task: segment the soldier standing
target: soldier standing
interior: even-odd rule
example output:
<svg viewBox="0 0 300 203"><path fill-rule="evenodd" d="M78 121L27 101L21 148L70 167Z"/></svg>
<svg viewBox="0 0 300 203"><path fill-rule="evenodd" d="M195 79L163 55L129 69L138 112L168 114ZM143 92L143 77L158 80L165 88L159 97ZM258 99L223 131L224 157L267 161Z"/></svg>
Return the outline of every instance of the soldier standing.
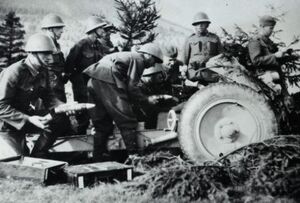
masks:
<svg viewBox="0 0 300 203"><path fill-rule="evenodd" d="M52 64L50 64L49 69L50 85L51 87L54 91L56 95L61 101L66 102L66 97L65 90L64 86L67 81L65 75L65 59L58 41L60 39L63 32L63 29L65 25L60 16L53 14L47 14L43 19L41 23L41 27L44 33L51 38L54 43L56 51L53 54L53 59L54 59Z"/></svg>
<svg viewBox="0 0 300 203"><path fill-rule="evenodd" d="M185 43L184 50L183 63L188 66L187 76L189 80L194 81L198 81L205 85L212 82L217 82L218 80L217 74L207 69L204 69L207 61L212 57L217 55L221 53L222 48L221 43L219 37L215 34L208 32L208 27L211 22L206 14L202 12L198 12L194 17L192 25L194 26L195 33L188 37Z"/></svg>
<svg viewBox="0 0 300 203"><path fill-rule="evenodd" d="M39 131L43 131L32 149L31 155L41 157L45 155L58 136L65 134L68 129L62 124L66 116L61 114L49 118L49 116L39 116L30 106L30 102L34 101L38 98L41 98L45 107L50 109L63 103L57 99L49 84L48 67L53 61L53 57L52 53L56 51L53 41L45 35L41 34L35 34L28 39L25 49L28 54L27 58L13 64L0 73L0 79L0 153L0 159L20 155L28 155L29 151L26 145L25 134Z"/></svg>
<svg viewBox="0 0 300 203"><path fill-rule="evenodd" d="M152 96L147 96L141 93L138 84L145 68L148 68L152 66L156 63L162 63L163 59L161 49L157 46L153 44L145 44L137 53L131 52L119 52L113 53L104 57L97 63L92 65L83 71L91 78L88 83L89 101L96 104L95 110L90 112L92 120L96 133L94 139L94 158L99 161L102 160L102 156L105 151L108 138L113 132L113 121L115 122L120 131L128 151L137 150L137 133L136 129L138 124L136 117L131 106L133 102L148 102L153 104L157 103L157 98Z"/></svg>
<svg viewBox="0 0 300 203"><path fill-rule="evenodd" d="M74 100L81 103L85 103L88 101L87 90L87 86L88 76L81 73L84 69L100 60L105 54L105 51L102 44L100 43L99 39L103 38L105 32L103 28L106 24L100 17L92 16L88 19L86 32L87 36L81 40L72 47L68 56L66 60L66 72L70 75L70 79L72 86L74 96ZM86 131L89 125L89 116L87 112L83 112L76 115L78 125L77 134L86 134Z"/></svg>

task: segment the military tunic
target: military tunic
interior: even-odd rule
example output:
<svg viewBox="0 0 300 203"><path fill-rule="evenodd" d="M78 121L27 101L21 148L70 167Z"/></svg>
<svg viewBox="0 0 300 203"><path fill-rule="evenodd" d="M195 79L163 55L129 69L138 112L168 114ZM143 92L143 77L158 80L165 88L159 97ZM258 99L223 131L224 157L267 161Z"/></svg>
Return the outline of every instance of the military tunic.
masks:
<svg viewBox="0 0 300 203"><path fill-rule="evenodd" d="M212 82L216 82L214 78L209 70L199 71L201 68L205 67L206 62L212 57L220 54L222 50L222 46L219 37L215 34L208 32L205 34L200 36L193 34L189 37L187 39L185 43L184 49L183 62L184 64L188 65L188 71L187 75L189 80L195 81Z"/></svg>
<svg viewBox="0 0 300 203"><path fill-rule="evenodd" d="M30 116L35 114L34 109L30 107L30 103L38 98L42 99L43 103L47 109L52 108L62 103L55 96L53 91L49 86L48 72L45 67L43 70L39 71L32 67L27 60L22 60L10 66L1 72L0 77L0 141L1 145L0 150L0 157L5 155L7 153L13 156L26 154L25 137L26 133L39 130L27 121ZM51 133L47 133L39 138L33 150L33 153L37 153L48 150L55 140L57 136L61 136L64 132L65 128L61 125L63 116L57 114L50 123L50 127Z"/></svg>
<svg viewBox="0 0 300 203"><path fill-rule="evenodd" d="M249 54L253 65L259 69L267 70L271 70L278 69L280 65L279 61L275 57L274 53L278 51L278 49L276 45L268 38L264 36L256 36L256 37L250 40L248 46Z"/></svg>
<svg viewBox="0 0 300 203"><path fill-rule="evenodd" d="M74 96L74 100L80 103L85 103L88 101L87 90L87 83L88 79L87 75L82 74L82 71L90 65L95 63L101 59L105 55L104 49L101 43L97 40L93 42L90 38L86 37L80 41L72 47L69 54L66 59L66 72L71 75L70 79L72 86ZM77 133L81 134L85 134L87 129L89 125L89 116L86 111L76 115L78 123L78 131Z"/></svg>
<svg viewBox="0 0 300 203"><path fill-rule="evenodd" d="M53 55L54 60L53 64L50 65L49 70L50 86L54 91L55 94L61 101L66 102L66 97L65 88L64 86L66 82L65 78L63 76L65 73L65 59L60 47L59 43L55 40L53 40L54 43L56 47L56 50Z"/></svg>
<svg viewBox="0 0 300 203"><path fill-rule="evenodd" d="M92 111L90 113L96 132L94 144L94 149L99 151L96 153L100 154L100 151L105 149L108 136L112 134L113 128L113 120L120 130L126 145L129 148L136 144L135 142L136 136L135 134L137 125L137 120L131 106L132 102L136 101L140 102L148 100L146 96L142 94L138 86L141 77L144 69L145 68L144 59L142 55L138 53L124 52L117 52L103 57L99 62L88 67L84 72L86 74L91 78L88 84L89 98L89 102L92 102L96 104L96 108Z"/></svg>

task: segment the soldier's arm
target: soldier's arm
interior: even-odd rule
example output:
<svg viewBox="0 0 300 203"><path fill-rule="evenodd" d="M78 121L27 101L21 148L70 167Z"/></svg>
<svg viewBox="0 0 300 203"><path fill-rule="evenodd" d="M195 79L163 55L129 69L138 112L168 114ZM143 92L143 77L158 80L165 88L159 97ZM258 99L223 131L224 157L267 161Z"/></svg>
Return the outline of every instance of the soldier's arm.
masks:
<svg viewBox="0 0 300 203"><path fill-rule="evenodd" d="M17 129L21 129L25 124L29 117L29 116L16 109L11 105L14 100L16 95L17 81L17 76L13 73L6 71L1 73L0 78L0 119L5 122L9 124Z"/></svg>
<svg viewBox="0 0 300 203"><path fill-rule="evenodd" d="M274 54L264 55L262 52L260 42L257 40L251 40L248 45L248 49L251 61L252 62L254 66L278 66L279 64Z"/></svg>
<svg viewBox="0 0 300 203"><path fill-rule="evenodd" d="M190 49L189 38L187 38L184 44L183 51L183 63L186 65L188 65L190 57L190 51L191 51Z"/></svg>
<svg viewBox="0 0 300 203"><path fill-rule="evenodd" d="M218 54L222 53L223 51L223 47L220 39L217 35L217 48Z"/></svg>
<svg viewBox="0 0 300 203"><path fill-rule="evenodd" d="M81 56L81 48L80 44L75 44L70 50L69 54L68 55L66 58L66 63L65 70L67 74L74 74L76 71L76 67L77 69L78 62Z"/></svg>

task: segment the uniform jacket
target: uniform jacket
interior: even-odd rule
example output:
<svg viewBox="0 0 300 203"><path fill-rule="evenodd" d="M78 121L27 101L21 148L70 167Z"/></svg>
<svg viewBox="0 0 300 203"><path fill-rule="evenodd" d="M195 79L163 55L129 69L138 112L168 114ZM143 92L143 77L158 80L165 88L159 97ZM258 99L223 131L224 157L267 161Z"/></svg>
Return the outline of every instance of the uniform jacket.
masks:
<svg viewBox="0 0 300 203"><path fill-rule="evenodd" d="M63 103L57 99L49 86L49 81L47 78L48 72L45 68L44 70L39 72L26 63L26 59L20 61L13 64L1 72L0 77L0 131L6 131L10 129L21 129L26 122L32 110L30 107L30 101L36 101L37 98L42 98L44 103L47 108L51 108L58 105Z"/></svg>
<svg viewBox="0 0 300 203"><path fill-rule="evenodd" d="M192 63L195 62L202 66L203 66L203 62L204 64L212 57L219 54L222 50L222 49L221 43L219 37L215 34L209 32L208 31L206 35L199 36L195 34L195 33L188 37L186 40L184 47L183 59L183 63L187 65Z"/></svg>
<svg viewBox="0 0 300 203"><path fill-rule="evenodd" d="M66 59L66 72L70 74L73 74L80 73L86 68L90 65L97 62L98 61L105 55L104 50L102 45L97 39L94 43L89 37L86 37L81 40L70 49L70 52Z"/></svg>
<svg viewBox="0 0 300 203"><path fill-rule="evenodd" d="M266 70L275 69L279 67L280 65L277 60L274 54L274 53L278 51L278 49L276 45L269 38L262 36L256 36L256 37L250 40L248 46L249 53L252 64L258 68L264 69Z"/></svg>
<svg viewBox="0 0 300 203"><path fill-rule="evenodd" d="M143 73L145 66L144 59L142 55L138 53L128 52L117 52L105 56L97 63L92 65L83 71L83 72L92 78L106 82L106 83L115 84L118 88L123 89L129 94L132 99L140 101L146 100L146 96L139 90L138 84Z"/></svg>

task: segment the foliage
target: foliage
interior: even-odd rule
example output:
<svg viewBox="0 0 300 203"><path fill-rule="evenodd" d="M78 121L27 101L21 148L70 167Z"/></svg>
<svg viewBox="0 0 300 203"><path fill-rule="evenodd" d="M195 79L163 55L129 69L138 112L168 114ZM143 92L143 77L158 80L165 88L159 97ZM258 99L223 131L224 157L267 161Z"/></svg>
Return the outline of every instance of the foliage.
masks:
<svg viewBox="0 0 300 203"><path fill-rule="evenodd" d="M118 27L121 36L126 42L122 45L124 50L130 50L134 46L138 46L153 41L157 35L157 34L153 32L153 29L157 27L156 21L160 18L160 16L155 6L155 2L151 0L143 0L139 1L131 0L115 0L118 18L122 24Z"/></svg>
<svg viewBox="0 0 300 203"><path fill-rule="evenodd" d="M22 47L23 47L24 43L23 41L24 39L25 31L23 30L23 26L20 22L20 17L17 17L14 11L10 11L6 16L3 23L0 26L0 56L2 63L0 66L5 67L6 67L24 57L25 53Z"/></svg>
<svg viewBox="0 0 300 203"><path fill-rule="evenodd" d="M275 199L286 198L297 201L300 199L300 180L299 176L300 170L300 137L296 135L290 136L278 136L263 142L255 143L249 145L238 149L223 157L219 160L214 162L207 162L200 166L196 166L183 160L179 157L165 154L154 154L155 158L143 157L146 159L140 159L140 163L146 164L149 163L149 171L142 176L137 178L129 187L136 189L148 194L150 193L153 198L166 197L172 197L179 200L192 201L202 201L207 200L215 202L236 202L265 201L267 196L270 200L269 202L275 201ZM132 162L136 167L138 158L135 157Z"/></svg>

